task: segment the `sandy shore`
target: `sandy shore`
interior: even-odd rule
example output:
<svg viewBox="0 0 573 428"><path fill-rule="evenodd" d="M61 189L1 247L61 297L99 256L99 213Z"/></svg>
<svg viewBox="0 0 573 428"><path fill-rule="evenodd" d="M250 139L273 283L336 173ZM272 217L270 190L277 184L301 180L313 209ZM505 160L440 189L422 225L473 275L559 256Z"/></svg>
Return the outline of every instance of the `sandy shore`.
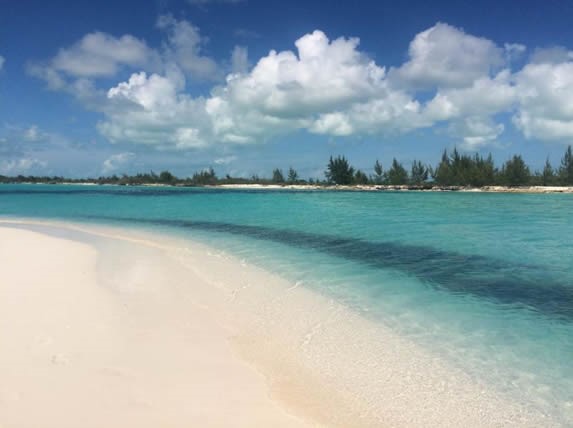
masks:
<svg viewBox="0 0 573 428"><path fill-rule="evenodd" d="M537 194L554 193L566 193L573 194L573 186L522 186L518 187L498 186L468 187L458 186L436 186L426 185L422 186L404 185L376 185L372 184L364 185L336 185L322 186L307 184L298 185L294 184L287 184L283 185L273 184L224 184L210 187L227 189L246 190L319 190L362 191L377 192L384 191L413 191L436 192L454 191L459 192L511 193L533 193Z"/></svg>
<svg viewBox="0 0 573 428"><path fill-rule="evenodd" d="M382 326L367 320L334 301L211 248L171 237L105 227L0 220L0 350L0 427L124 427L235 426L444 427L559 426L550 416L498 392Z"/></svg>
<svg viewBox="0 0 573 428"><path fill-rule="evenodd" d="M113 290L103 287L96 272L97 251L88 245L27 231L0 227L0 360L0 424L3 428L22 427L119 427L262 426L304 426L303 422L288 414L269 398L269 391L263 376L238 358L229 345L226 333L203 308L182 306L174 295L158 283L155 290ZM161 281L151 270L149 279Z"/></svg>

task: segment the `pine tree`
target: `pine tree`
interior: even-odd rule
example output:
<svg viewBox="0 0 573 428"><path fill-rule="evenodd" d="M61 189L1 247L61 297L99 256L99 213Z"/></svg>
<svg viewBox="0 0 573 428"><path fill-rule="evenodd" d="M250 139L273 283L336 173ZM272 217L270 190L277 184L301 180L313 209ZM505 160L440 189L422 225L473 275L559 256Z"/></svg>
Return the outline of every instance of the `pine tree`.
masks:
<svg viewBox="0 0 573 428"><path fill-rule="evenodd" d="M353 184L364 185L365 185L369 183L369 179L367 175L363 172L361 170L357 170L354 176L353 182L355 183Z"/></svg>
<svg viewBox="0 0 573 428"><path fill-rule="evenodd" d="M548 157L545 164L542 174L542 185L545 186L549 186L553 184L554 182L555 174Z"/></svg>
<svg viewBox="0 0 573 428"><path fill-rule="evenodd" d="M383 168L381 164L377 159L374 165L374 172L373 181L377 184L381 184L383 183L384 175Z"/></svg>
<svg viewBox="0 0 573 428"><path fill-rule="evenodd" d="M568 185L573 185L573 152L572 147L573 146L569 145L562 159L561 163L561 167L559 171L560 178L563 184Z"/></svg>
<svg viewBox="0 0 573 428"><path fill-rule="evenodd" d="M295 184L298 180L298 174L294 168L290 167L288 173L288 182L291 184Z"/></svg>
<svg viewBox="0 0 573 428"><path fill-rule="evenodd" d="M428 179L429 169L420 161L414 160L411 167L411 182L414 184L420 185Z"/></svg>
<svg viewBox="0 0 573 428"><path fill-rule="evenodd" d="M273 172L272 181L275 183L284 183L285 180L284 177L282 170L281 170L277 168L273 170Z"/></svg>
<svg viewBox="0 0 573 428"><path fill-rule="evenodd" d="M502 175L506 184L510 186L515 186L524 185L528 184L531 176L529 168L525 163L520 155L515 155L505 163L502 169Z"/></svg>
<svg viewBox="0 0 573 428"><path fill-rule="evenodd" d="M394 158L392 162L392 165L390 169L387 173L388 182L392 185L403 185L407 183L408 179L408 174L406 170L401 163L400 163Z"/></svg>
<svg viewBox="0 0 573 428"><path fill-rule="evenodd" d="M348 185L352 184L354 176L354 168L351 166L346 158L342 156L338 156L337 158L330 157L329 163L325 172L325 175L328 181L328 182L340 185Z"/></svg>

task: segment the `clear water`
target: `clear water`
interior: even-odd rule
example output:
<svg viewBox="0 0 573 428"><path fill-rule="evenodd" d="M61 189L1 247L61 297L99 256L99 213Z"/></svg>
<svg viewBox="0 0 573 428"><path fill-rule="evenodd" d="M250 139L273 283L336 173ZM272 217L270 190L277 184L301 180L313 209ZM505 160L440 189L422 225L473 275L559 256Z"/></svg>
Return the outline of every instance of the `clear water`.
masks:
<svg viewBox="0 0 573 428"><path fill-rule="evenodd" d="M573 426L573 195L559 194L543 195L466 193L376 193L305 191L239 191L231 190L116 187L0 185L0 217L32 217L108 224L158 230L205 242L336 299L372 319L381 322L471 374L557 418L566 426Z"/></svg>

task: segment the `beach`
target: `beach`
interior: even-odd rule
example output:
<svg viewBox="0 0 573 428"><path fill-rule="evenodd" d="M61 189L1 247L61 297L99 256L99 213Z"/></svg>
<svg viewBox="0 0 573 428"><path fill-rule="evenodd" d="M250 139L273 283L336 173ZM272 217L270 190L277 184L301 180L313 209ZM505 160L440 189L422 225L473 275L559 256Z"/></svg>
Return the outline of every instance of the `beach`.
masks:
<svg viewBox="0 0 573 428"><path fill-rule="evenodd" d="M0 427L108 427L261 426L308 426L291 415L269 398L264 377L235 356L228 342L226 332L203 307L182 305L167 284L162 283L154 268L141 273L148 279L141 280L137 271L128 272L124 286L141 288L104 288L97 277L97 252L87 245L27 231L0 227L0 258L2 262L0 300Z"/></svg>
<svg viewBox="0 0 573 428"><path fill-rule="evenodd" d="M102 226L11 219L0 222L0 284L0 427L198 426L462 426L559 426L549 416L504 395L381 325L373 323L335 301L215 249L200 244L150 233Z"/></svg>

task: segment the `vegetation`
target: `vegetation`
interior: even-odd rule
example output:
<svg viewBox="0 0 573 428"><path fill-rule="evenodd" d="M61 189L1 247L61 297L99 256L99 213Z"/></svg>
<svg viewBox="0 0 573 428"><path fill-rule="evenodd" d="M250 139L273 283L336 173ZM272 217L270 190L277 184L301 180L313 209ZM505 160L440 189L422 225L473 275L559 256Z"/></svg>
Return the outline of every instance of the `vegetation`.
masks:
<svg viewBox="0 0 573 428"><path fill-rule="evenodd" d="M569 185L573 185L573 156L572 147L569 145L561 162L561 167L559 171L560 180L562 184Z"/></svg>
<svg viewBox="0 0 573 428"><path fill-rule="evenodd" d="M374 184L383 184L384 180L384 174L382 165L377 159L374 165L374 174L372 177L372 182L374 182Z"/></svg>
<svg viewBox="0 0 573 428"><path fill-rule="evenodd" d="M298 182L299 182L298 172L291 167L289 169L288 176L288 180L289 184L294 184Z"/></svg>
<svg viewBox="0 0 573 428"><path fill-rule="evenodd" d="M284 176L281 169L276 168L278 169L274 169L273 172L272 181L277 184L280 184L285 182Z"/></svg>
<svg viewBox="0 0 573 428"><path fill-rule="evenodd" d="M345 185L349 185L353 183L354 179L354 168L350 166L348 160L343 156L339 156L335 158L331 156L329 160L325 174L327 180L329 184Z"/></svg>
<svg viewBox="0 0 573 428"><path fill-rule="evenodd" d="M431 187L436 185L442 187L478 187L494 185L515 186L539 185L546 186L573 186L573 151L570 145L566 150L558 168L554 168L548 158L542 170L533 172L526 164L521 155L515 155L503 163L500 168L496 168L492 155L487 156L463 154L456 149L449 153L445 149L438 164L434 167L415 160L411 163L409 172L397 159L393 159L389 170L384 170L380 161L376 160L373 166L373 172L370 176L360 169L355 169L344 156L330 157L325 174L325 180L312 179L302 180L295 168L289 167L286 178L281 168L274 168L270 179L254 175L248 178L225 176L225 178L218 178L213 168L204 169L187 178L178 178L169 171L142 173L134 175L117 175L95 178L70 179L59 176L48 177L26 176L20 175L13 177L0 176L0 183L82 183L128 185L153 185L202 186L224 184L248 184L252 183L269 184L358 185L406 185L416 187Z"/></svg>
<svg viewBox="0 0 573 428"><path fill-rule="evenodd" d="M394 157L391 167L386 174L386 180L387 184L396 185L404 185L408 183L408 174L406 170L401 163L399 163Z"/></svg>
<svg viewBox="0 0 573 428"><path fill-rule="evenodd" d="M426 182L428 178L429 174L429 168L420 161L413 160L411 168L410 180L412 184L420 185Z"/></svg>
<svg viewBox="0 0 573 428"><path fill-rule="evenodd" d="M529 183L531 176L530 171L520 155L514 155L512 159L508 160L503 166L501 172L501 177L504 184L510 186L518 186L524 183Z"/></svg>

